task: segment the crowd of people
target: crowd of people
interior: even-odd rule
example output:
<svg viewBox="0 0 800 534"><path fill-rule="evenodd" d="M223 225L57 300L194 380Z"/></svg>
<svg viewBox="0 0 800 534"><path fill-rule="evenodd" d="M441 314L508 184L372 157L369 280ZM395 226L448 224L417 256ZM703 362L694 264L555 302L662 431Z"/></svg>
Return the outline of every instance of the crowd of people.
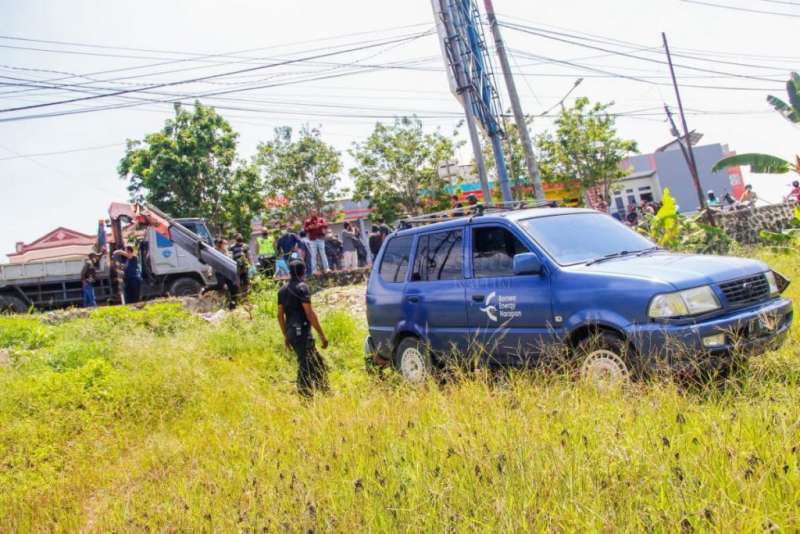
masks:
<svg viewBox="0 0 800 534"><path fill-rule="evenodd" d="M372 227L365 241L359 224L344 221L342 231L337 233L332 230L329 223L316 210L312 210L301 226L293 228L286 222L278 224L279 230L275 233L268 232L258 238L260 257L275 257L274 277L279 278L291 277L289 265L292 260L300 260L305 268L304 274L309 276L336 271L348 271L367 267L371 265L384 240L392 230L381 217Z"/></svg>

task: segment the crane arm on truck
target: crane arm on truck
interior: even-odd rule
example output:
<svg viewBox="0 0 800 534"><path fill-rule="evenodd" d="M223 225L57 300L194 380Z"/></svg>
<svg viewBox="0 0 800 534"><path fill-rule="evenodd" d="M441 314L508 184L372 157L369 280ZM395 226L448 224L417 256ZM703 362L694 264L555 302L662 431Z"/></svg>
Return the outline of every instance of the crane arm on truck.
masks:
<svg viewBox="0 0 800 534"><path fill-rule="evenodd" d="M176 244L203 263L212 267L218 276L222 276L238 287L239 281L237 266L235 261L223 253L211 246L199 236L153 206L148 204L133 204L132 209L132 219L138 224L151 227L158 233Z"/></svg>

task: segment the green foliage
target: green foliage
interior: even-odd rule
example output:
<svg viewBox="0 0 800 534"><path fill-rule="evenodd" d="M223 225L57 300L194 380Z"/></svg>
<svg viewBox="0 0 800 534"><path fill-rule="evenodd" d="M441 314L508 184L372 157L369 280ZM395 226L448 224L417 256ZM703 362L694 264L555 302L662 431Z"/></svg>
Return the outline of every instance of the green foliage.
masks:
<svg viewBox="0 0 800 534"><path fill-rule="evenodd" d="M440 165L453 159L455 147L454 140L437 131L433 133L425 133L420 119L405 117L396 119L392 125L377 123L372 133L363 143L355 143L349 154L355 159L355 166L349 171L354 180L354 200L367 199L377 215L393 222L401 213L416 214L423 206L422 200L426 201L431 209L444 209L450 201L445 188L448 183L439 176L438 169Z"/></svg>
<svg viewBox="0 0 800 534"><path fill-rule="evenodd" d="M297 139L292 139L292 129L288 127L275 128L273 140L259 144L255 161L261 172L268 197L290 199L288 205L283 210L287 220L303 220L311 208L322 211L325 206L336 199L336 190L342 165L340 155L334 148L322 141L319 129L302 128Z"/></svg>
<svg viewBox="0 0 800 534"><path fill-rule="evenodd" d="M34 316L14 315L0 315L0 348L4 348L26 350L32 350L41 348L47 345L51 339L52 335L48 328L40 323L38 319Z"/></svg>
<svg viewBox="0 0 800 534"><path fill-rule="evenodd" d="M746 154L741 154L725 158L717 162L712 168L712 172L718 172L728 167L737 166L750 166L752 172L757 173L780 174L787 173L791 168L791 163L781 158L765 154L751 153Z"/></svg>
<svg viewBox="0 0 800 534"><path fill-rule="evenodd" d="M717 172L730 166L743 165L751 167L751 171L755 173L782 174L792 171L800 174L800 156L796 156L794 163L788 161L776 156L766 154L748 153L725 158L719 161L713 166L712 171ZM767 95L767 101L785 118L794 124L800 124L800 74L792 72L786 86L789 104L779 98L772 95Z"/></svg>
<svg viewBox="0 0 800 534"><path fill-rule="evenodd" d="M784 348L750 360L749 370L717 387L687 389L663 380L614 391L599 391L561 378L514 372L416 388L369 380L362 371L363 320L341 307L321 316L332 345L322 351L332 370L332 394L308 400L297 398L294 385L295 357L285 349L273 316L236 312L217 325L189 319L165 336L166 327L153 328L154 315L178 316L172 304L156 304L156 311L109 307L60 325L42 325L36 317L0 318L0 340L29 351L27 363L0 368L0 532L263 532L282 531L349 532L716 531L720 532L795 531L800 524L795 496L800 485L800 456L797 451L800 414L800 331L794 327ZM800 276L799 257L762 250L750 253L791 278ZM76 357L85 342L86 356L56 370L47 363L54 353ZM275 300L274 289L266 285L255 290L257 301ZM790 285L786 297L800 299L800 286Z"/></svg>
<svg viewBox="0 0 800 534"><path fill-rule="evenodd" d="M133 200L150 202L175 217L200 217L206 219L215 231L226 233L240 232L249 237L251 220L262 209L262 185L256 168L237 159L236 148L238 135L226 120L213 109L196 102L192 112L176 104L174 118L167 120L163 129L145 136L143 141L128 140L126 153L118 165L119 176L129 182L128 189Z"/></svg>
<svg viewBox="0 0 800 534"><path fill-rule="evenodd" d="M563 109L555 121L556 129L555 133L545 132L537 137L536 142L539 152L539 164L542 176L545 181L569 184L576 181L580 186L582 192L599 185L606 197L616 181L627 174L619 165L630 153L638 151L635 141L619 139L615 126L615 118L608 111L612 104L590 103L589 98L581 97L576 100L573 107Z"/></svg>
<svg viewBox="0 0 800 534"><path fill-rule="evenodd" d="M767 100L781 115L794 124L800 123L800 76L797 72L792 72L789 79L786 84L787 95L789 99L789 104L776 97L771 95L767 95Z"/></svg>
<svg viewBox="0 0 800 534"><path fill-rule="evenodd" d="M722 228L710 225L704 222L705 215L699 214L691 218L684 217L678 211L678 207L668 188L665 188L662 194L662 205L657 214L649 219L644 226L644 232L662 247L670 249L696 253L703 253L724 254L729 251L732 241Z"/></svg>

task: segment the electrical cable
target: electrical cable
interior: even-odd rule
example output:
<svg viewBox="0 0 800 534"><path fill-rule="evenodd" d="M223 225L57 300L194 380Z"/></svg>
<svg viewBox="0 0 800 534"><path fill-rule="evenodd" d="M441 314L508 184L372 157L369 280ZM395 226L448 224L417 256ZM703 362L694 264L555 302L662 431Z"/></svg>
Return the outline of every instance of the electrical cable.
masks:
<svg viewBox="0 0 800 534"><path fill-rule="evenodd" d="M371 44L350 48L345 50L325 53L252 67L227 72L208 75L191 79L169 82L148 86L147 89L153 89L174 86L249 72L306 61L372 48L378 45ZM20 111L76 102L121 95L133 92L138 92L143 89L126 89L100 95L94 95L40 104L10 108L0 109L0 113ZM418 38L431 33L427 31L424 33L392 40L383 44L392 44Z"/></svg>
<svg viewBox="0 0 800 534"><path fill-rule="evenodd" d="M614 50L572 40L561 37L558 35L566 35L572 38L576 37L559 32L537 31L520 25L505 23L500 23L501 26L528 34L577 46L610 53L627 58L663 65L667 65L667 61L644 57L622 51ZM775 79L708 69L689 65L674 63L674 66L696 71L727 76L737 78L780 83L784 82ZM548 33L556 34L550 36Z"/></svg>
<svg viewBox="0 0 800 534"><path fill-rule="evenodd" d="M729 6L698 0L681 0L682 2L701 5L723 9L733 10L743 12L790 17L796 18L800 18L800 14L794 14L782 12L777 12L745 8L741 7Z"/></svg>

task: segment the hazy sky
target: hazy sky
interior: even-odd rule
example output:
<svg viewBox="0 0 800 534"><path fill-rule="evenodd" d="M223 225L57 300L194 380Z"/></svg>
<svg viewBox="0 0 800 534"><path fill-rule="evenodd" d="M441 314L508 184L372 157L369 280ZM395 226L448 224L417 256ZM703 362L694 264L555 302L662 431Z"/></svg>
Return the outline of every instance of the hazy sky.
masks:
<svg viewBox="0 0 800 534"><path fill-rule="evenodd" d="M249 159L259 141L269 139L275 126L321 126L324 138L342 151L368 134L376 120L417 112L431 130L439 126L449 132L458 121L460 109L449 92L437 41L433 35L389 45L387 41L432 29L433 19L429 0L249 1L186 0L90 1L0 0L0 109L83 97L90 93L190 79L343 49L386 43L350 53L160 89L16 112L0 112L0 119L125 104L123 109L0 122L0 262L18 240L28 242L59 225L91 233L112 200L126 200L126 189L115 173L126 140L159 129L172 112L170 103L136 101L140 98L156 100L238 89L258 83L269 87L202 99L205 103L237 109L219 109L240 133L240 154ZM800 70L800 54L795 47L800 7L758 0L716 0L728 6L792 14L781 16L717 8L676 0L562 0L555 2L494 0L501 20L561 33L555 37L607 49L609 45L596 39L625 41L617 48L660 61L661 30L666 32L680 64L723 73L677 68L681 83L713 87L682 89L691 127L705 134L703 142L724 142L737 152L764 151L790 158L797 150L800 131L776 114L764 100L768 90L784 98L783 82L791 69ZM525 112L538 114L554 106L580 76L585 79L574 95L615 102L614 111L635 113L617 120L621 135L638 141L641 152L649 152L671 138L661 110L664 102L675 105L666 67L504 28L504 37L512 51L514 67ZM777 200L786 192L790 176L745 176L766 199ZM67 91L5 85L43 83L85 85ZM532 126L535 134L550 126L551 120L543 117ZM327 79L292 83L313 76ZM368 68L392 63L400 68ZM564 61L596 69L581 69Z"/></svg>

